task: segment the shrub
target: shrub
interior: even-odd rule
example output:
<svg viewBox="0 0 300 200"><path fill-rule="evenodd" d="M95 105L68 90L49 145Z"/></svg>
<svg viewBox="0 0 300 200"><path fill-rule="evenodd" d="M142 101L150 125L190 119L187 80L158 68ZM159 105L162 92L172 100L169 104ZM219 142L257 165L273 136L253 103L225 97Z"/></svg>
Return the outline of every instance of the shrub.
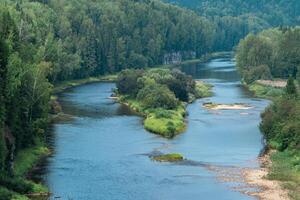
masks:
<svg viewBox="0 0 300 200"><path fill-rule="evenodd" d="M160 109L158 109L155 113L155 117L158 118L166 118L170 119L172 117L172 113L169 112L171 111Z"/></svg>
<svg viewBox="0 0 300 200"><path fill-rule="evenodd" d="M173 109L177 107L178 103L178 101L175 96L165 85L156 84L146 85L143 89L142 88L139 92L137 96L138 100L140 100L146 108L156 108Z"/></svg>
<svg viewBox="0 0 300 200"><path fill-rule="evenodd" d="M143 71L141 70L123 70L118 76L116 84L119 93L122 94L131 95L135 97L138 92L139 88L138 79L143 76Z"/></svg>
<svg viewBox="0 0 300 200"><path fill-rule="evenodd" d="M8 176L2 174L0 177L0 185L3 185L10 190L14 191L18 193L25 194L30 193L33 189L33 184L32 184L29 182L24 181L24 179L20 178L12 178Z"/></svg>
<svg viewBox="0 0 300 200"><path fill-rule="evenodd" d="M7 200L12 199L13 195L12 192L11 192L5 188L1 187L0 188L0 200Z"/></svg>
<svg viewBox="0 0 300 200"><path fill-rule="evenodd" d="M272 77L269 67L266 65L258 65L260 66L250 67L250 69L244 72L243 77L244 81L249 84L255 81L260 79L265 80L271 79Z"/></svg>

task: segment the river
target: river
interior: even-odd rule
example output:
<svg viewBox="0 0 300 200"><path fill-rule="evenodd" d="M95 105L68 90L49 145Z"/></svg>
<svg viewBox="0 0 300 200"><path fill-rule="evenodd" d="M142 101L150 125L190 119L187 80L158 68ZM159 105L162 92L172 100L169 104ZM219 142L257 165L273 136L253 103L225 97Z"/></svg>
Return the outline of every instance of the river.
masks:
<svg viewBox="0 0 300 200"><path fill-rule="evenodd" d="M266 101L253 98L240 84L240 79L235 69L235 62L230 58L218 58L203 64L190 65L182 67L182 70L191 75L196 79L204 80L214 85L213 89L214 95L210 98L200 99L187 107L188 113L188 128L185 132L171 140L152 134L144 130L141 117L135 115L126 107L115 102L108 98L116 84L110 83L94 83L81 86L70 89L61 94L59 98L65 113L75 116L73 120L54 124L52 128L51 139L51 145L54 150L53 155L47 160L43 177L45 183L53 194L51 199L78 200L194 200L198 199L221 200L240 200L255 199L238 191L234 188L243 184L237 180L224 181L224 176L235 176L231 169L237 169L243 167L259 167L256 159L263 147L261 134L258 128L260 120L260 114L269 103ZM255 108L245 111L210 111L201 107L204 102L227 103L247 103ZM155 150L165 153L180 153L189 160L182 163L161 163L150 160L147 155Z"/></svg>

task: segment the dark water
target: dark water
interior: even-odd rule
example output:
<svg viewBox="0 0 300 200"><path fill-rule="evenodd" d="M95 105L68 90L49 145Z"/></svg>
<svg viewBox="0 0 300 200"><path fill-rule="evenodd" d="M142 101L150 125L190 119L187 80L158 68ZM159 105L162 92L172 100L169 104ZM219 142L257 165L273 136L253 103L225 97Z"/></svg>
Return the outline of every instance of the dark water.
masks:
<svg viewBox="0 0 300 200"><path fill-rule="evenodd" d="M198 79L204 79L214 85L214 97L199 100L188 106L188 130L171 141L149 133L143 129L141 118L133 114L127 108L116 103L108 98L115 85L111 83L95 83L74 88L62 94L60 98L65 112L75 116L74 120L54 125L52 143L55 150L54 155L48 159L44 179L53 194L52 198L86 200L192 200L200 199L219 200L240 200L253 198L242 194L230 188L238 183L226 183L218 181L218 174L206 166L214 166L257 167L255 160L263 146L262 137L258 129L258 125L260 121L260 113L269 102L252 99L247 92L240 87L239 77L234 69L234 62L228 58L216 59L206 64L185 66L182 70ZM208 101L223 103L247 103L255 108L248 111L222 111L212 112L202 108L202 103ZM178 152L184 155L190 161L180 164L174 164L153 162L145 155L156 150L164 153L173 152Z"/></svg>

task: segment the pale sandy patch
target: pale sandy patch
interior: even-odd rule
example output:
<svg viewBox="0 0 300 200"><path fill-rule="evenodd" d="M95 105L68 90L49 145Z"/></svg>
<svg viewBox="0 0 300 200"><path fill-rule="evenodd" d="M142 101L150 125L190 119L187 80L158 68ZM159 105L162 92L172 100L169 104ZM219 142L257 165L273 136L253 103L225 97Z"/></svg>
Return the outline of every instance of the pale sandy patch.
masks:
<svg viewBox="0 0 300 200"><path fill-rule="evenodd" d="M254 108L250 106L245 104L220 104L208 103L204 103L203 106L204 108L212 110L248 110Z"/></svg>
<svg viewBox="0 0 300 200"><path fill-rule="evenodd" d="M288 191L282 187L279 181L273 180L269 180L265 177L267 176L269 172L269 168L271 164L270 155L272 153L269 153L259 158L259 162L260 162L262 167L258 169L244 169L242 172L242 176L244 177L245 183L249 185L251 187L256 187L260 190L251 192L247 191L243 192L251 196L255 196L262 200L286 200L290 199L288 193Z"/></svg>
<svg viewBox="0 0 300 200"><path fill-rule="evenodd" d="M282 88L286 87L287 83L287 81L285 80L257 80L256 82L262 85L274 87L278 88Z"/></svg>

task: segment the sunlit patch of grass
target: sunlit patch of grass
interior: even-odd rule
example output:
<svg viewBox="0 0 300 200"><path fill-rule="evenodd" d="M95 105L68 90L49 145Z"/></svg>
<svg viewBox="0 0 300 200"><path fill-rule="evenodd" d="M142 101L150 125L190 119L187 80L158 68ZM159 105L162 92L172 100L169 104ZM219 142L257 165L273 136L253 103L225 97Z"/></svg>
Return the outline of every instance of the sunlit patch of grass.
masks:
<svg viewBox="0 0 300 200"><path fill-rule="evenodd" d="M284 89L280 88L270 87L272 86L267 86L256 83L251 83L253 84L248 85L248 89L255 94L256 97L263 98L272 99L278 97L279 97L284 93Z"/></svg>
<svg viewBox="0 0 300 200"><path fill-rule="evenodd" d="M130 108L139 113L145 117L144 124L145 129L153 133L158 134L162 136L167 138L171 138L178 134L183 132L186 128L185 117L186 113L184 104L180 104L176 109L172 110L162 109L164 108L149 109L145 108L140 102L136 100L126 96L119 96L119 101L129 106Z"/></svg>
<svg viewBox="0 0 300 200"><path fill-rule="evenodd" d="M35 146L30 148L24 149L18 152L18 153L15 160L15 165L14 172L16 176L22 176L28 172L30 170L38 163L41 158L41 157L46 156L50 153L48 148L46 147L42 144L39 144Z"/></svg>
<svg viewBox="0 0 300 200"><path fill-rule="evenodd" d="M300 156L299 152L294 152L286 150L287 151L281 152L277 152L271 155L272 165L270 171L267 178L273 180L277 180L282 182L283 187L289 190L290 197L293 199L300 199Z"/></svg>

